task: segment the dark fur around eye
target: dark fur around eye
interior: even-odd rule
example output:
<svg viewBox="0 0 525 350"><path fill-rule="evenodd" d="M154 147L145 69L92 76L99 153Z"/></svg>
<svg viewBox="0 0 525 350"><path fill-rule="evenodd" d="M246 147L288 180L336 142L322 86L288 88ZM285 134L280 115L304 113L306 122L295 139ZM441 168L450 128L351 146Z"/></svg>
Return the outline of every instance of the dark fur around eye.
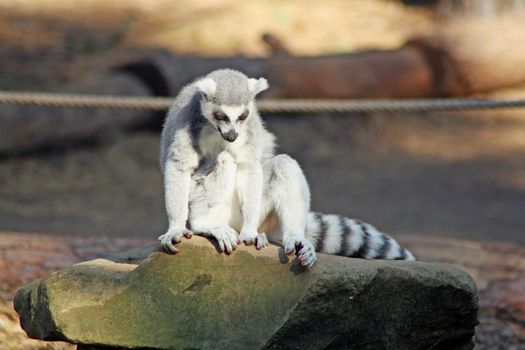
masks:
<svg viewBox="0 0 525 350"><path fill-rule="evenodd" d="M250 112L246 111L242 113L238 118L238 120L244 121L242 120L244 120L248 117L249 113Z"/></svg>
<svg viewBox="0 0 525 350"><path fill-rule="evenodd" d="M229 117L227 115L220 111L215 111L213 114L215 119L221 121L229 121Z"/></svg>

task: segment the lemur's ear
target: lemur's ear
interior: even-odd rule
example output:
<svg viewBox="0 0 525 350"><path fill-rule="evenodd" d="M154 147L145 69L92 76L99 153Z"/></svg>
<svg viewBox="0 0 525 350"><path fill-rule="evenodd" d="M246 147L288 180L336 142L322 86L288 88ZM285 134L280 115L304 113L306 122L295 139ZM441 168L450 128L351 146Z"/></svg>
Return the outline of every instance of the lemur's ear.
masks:
<svg viewBox="0 0 525 350"><path fill-rule="evenodd" d="M205 78L200 80L196 83L198 89L204 94L207 99L212 98L215 94L217 86L215 81L213 79L209 78Z"/></svg>
<svg viewBox="0 0 525 350"><path fill-rule="evenodd" d="M250 92L251 90L254 95L256 95L265 90L269 88L268 82L265 78L253 79L255 78L251 78L249 79L248 80L248 85Z"/></svg>

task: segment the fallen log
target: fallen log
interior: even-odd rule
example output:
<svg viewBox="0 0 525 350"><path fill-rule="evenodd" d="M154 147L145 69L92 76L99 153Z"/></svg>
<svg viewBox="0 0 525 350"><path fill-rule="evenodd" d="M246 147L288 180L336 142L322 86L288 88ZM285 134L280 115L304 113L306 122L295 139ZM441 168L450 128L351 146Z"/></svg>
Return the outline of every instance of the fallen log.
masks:
<svg viewBox="0 0 525 350"><path fill-rule="evenodd" d="M174 95L189 81L214 69L228 67L240 70L252 76L266 76L272 87L265 96L285 98L339 98L344 99L444 97L460 97L507 87L525 82L525 51L521 44L525 23L512 17L496 20L473 19L451 23L435 34L411 38L399 49L383 50L366 50L354 53L308 57L293 56L277 38L267 34L262 37L272 50L272 55L267 59L238 56L230 58L183 55L172 55L166 52L161 52L138 62L123 65L119 68L136 75L143 79L154 91L160 91L165 95ZM153 79L144 71L153 72L162 79Z"/></svg>
<svg viewBox="0 0 525 350"><path fill-rule="evenodd" d="M64 87L61 92L78 92L82 93L149 96L174 96L188 82L215 69L227 67L240 70L251 76L266 76L272 88L267 92L266 97L297 98L344 98L355 99L378 98L406 98L463 96L515 85L525 81L525 51L522 46L519 28L525 29L525 23L509 19L493 22L473 21L454 25L431 36L414 38L398 49L388 50L370 50L347 54L310 57L294 57L278 39L270 35L263 36L274 54L268 58L228 57L206 57L190 55L174 55L164 50L159 50L134 61L114 65L107 76L92 83ZM113 131L152 123L160 128L164 114L151 114L139 111L71 110L59 108L0 106L0 155L23 153L44 147L59 147L93 141ZM489 44L483 45L487 39Z"/></svg>
<svg viewBox="0 0 525 350"><path fill-rule="evenodd" d="M267 59L238 56L229 58L221 57L207 57L188 55L173 55L165 51L159 52L138 62L134 62L117 67L117 69L136 75L155 91L165 95L174 95L185 85L196 77L204 75L211 70L228 67L242 71L251 76L266 76L272 86L266 97L295 98L396 98L444 96L449 89L444 83L449 83L435 76L441 74L444 66L448 68L447 57L443 55L438 59L429 60L428 56L436 50L432 47L425 51L418 45L407 45L395 50L371 50L349 54L308 57L291 56L281 52Z"/></svg>

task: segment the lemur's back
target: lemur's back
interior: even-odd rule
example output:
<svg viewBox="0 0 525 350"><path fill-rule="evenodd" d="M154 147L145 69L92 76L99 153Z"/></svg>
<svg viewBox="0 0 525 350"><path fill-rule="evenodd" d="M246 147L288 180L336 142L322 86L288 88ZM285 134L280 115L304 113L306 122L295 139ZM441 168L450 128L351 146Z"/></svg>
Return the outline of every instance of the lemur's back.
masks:
<svg viewBox="0 0 525 350"><path fill-rule="evenodd" d="M161 169L163 169L168 153L168 149L174 140L175 132L179 129L188 127L193 116L199 116L200 110L198 95L198 91L194 82L184 87L175 99L173 104L168 113L164 123L161 136L160 155L160 163Z"/></svg>

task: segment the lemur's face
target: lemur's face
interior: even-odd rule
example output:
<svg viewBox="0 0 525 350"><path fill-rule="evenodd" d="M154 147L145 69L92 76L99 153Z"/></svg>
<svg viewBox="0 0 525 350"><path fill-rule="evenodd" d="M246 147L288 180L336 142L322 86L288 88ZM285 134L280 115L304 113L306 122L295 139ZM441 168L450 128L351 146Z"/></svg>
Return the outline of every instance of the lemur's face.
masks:
<svg viewBox="0 0 525 350"><path fill-rule="evenodd" d="M207 118L216 128L220 133L223 139L229 142L234 142L239 135L243 123L249 116L250 112L248 107L243 104L239 105L213 105L211 110Z"/></svg>
<svg viewBox="0 0 525 350"><path fill-rule="evenodd" d="M249 120L250 116L254 110L254 106L253 101L256 94L268 88L267 80L263 78L257 79L249 79L242 73L230 70L220 70L197 82L197 86L202 94L201 103L201 110L202 114L214 127L220 134L225 141L230 142L237 140L242 128Z"/></svg>

